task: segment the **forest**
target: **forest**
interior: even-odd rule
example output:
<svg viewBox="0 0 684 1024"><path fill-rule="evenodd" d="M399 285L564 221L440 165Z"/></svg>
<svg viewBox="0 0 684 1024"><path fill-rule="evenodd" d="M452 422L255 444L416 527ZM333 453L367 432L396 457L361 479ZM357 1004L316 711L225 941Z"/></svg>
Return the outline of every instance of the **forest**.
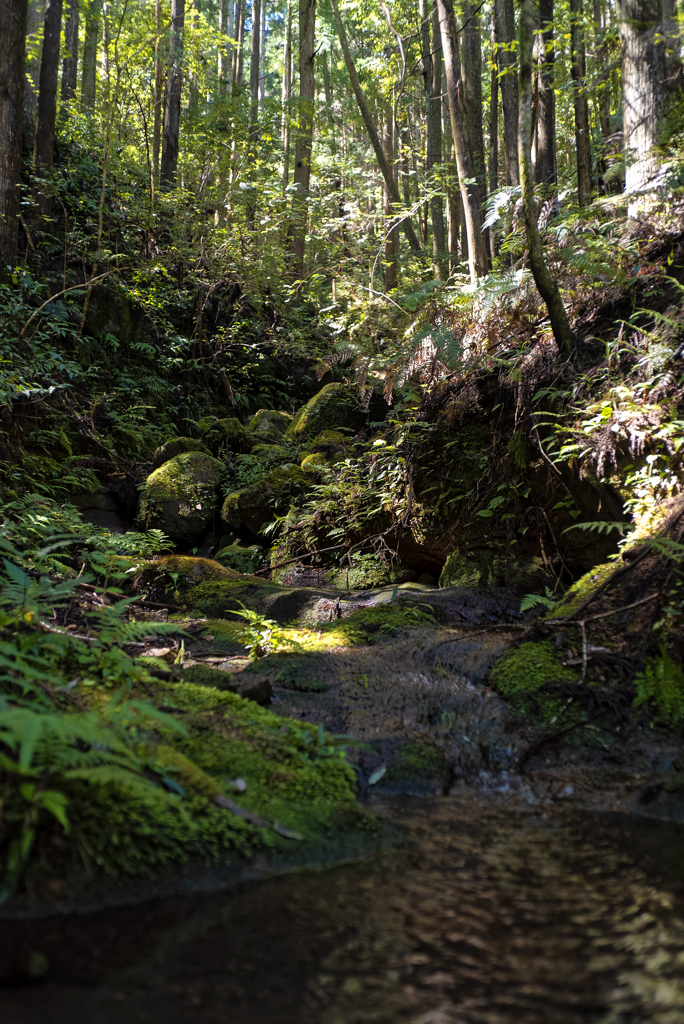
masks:
<svg viewBox="0 0 684 1024"><path fill-rule="evenodd" d="M0 993L12 1023L235 1020L235 1024L549 1024L681 1024L684 914L684 14L672 0L70 0L0 0Z"/></svg>

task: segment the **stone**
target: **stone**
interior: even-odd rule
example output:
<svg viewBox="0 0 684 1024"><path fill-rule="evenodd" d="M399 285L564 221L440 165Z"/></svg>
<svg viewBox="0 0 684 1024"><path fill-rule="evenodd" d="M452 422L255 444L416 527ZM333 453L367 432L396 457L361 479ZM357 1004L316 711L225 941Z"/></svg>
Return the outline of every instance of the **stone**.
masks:
<svg viewBox="0 0 684 1024"><path fill-rule="evenodd" d="M195 685L213 687L217 690L231 692L262 705L270 704L272 695L272 688L268 678L251 675L246 676L242 673L233 674L201 663L196 663L183 670L182 676L183 682L189 682Z"/></svg>
<svg viewBox="0 0 684 1024"><path fill-rule="evenodd" d="M224 468L222 463L205 453L196 451L187 451L167 461L148 476L143 486L137 522L142 529L161 528L175 543L188 545L199 541L210 523L217 500L217 491Z"/></svg>
<svg viewBox="0 0 684 1024"><path fill-rule="evenodd" d="M315 475L319 475L324 470L328 467L328 461L324 454L320 453L313 453L306 456L302 461L300 467L304 472Z"/></svg>
<svg viewBox="0 0 684 1024"><path fill-rule="evenodd" d="M326 385L298 411L287 430L287 437L298 442L315 438L323 432L341 427L349 428L355 433L364 426L366 416L359 403L355 386L339 383L331 383Z"/></svg>
<svg viewBox="0 0 684 1024"><path fill-rule="evenodd" d="M456 552L449 554L439 579L439 587L480 587L487 586L510 587L536 591L554 583L553 578L544 568L540 558L519 559L507 553L490 549L481 549L463 554Z"/></svg>
<svg viewBox="0 0 684 1024"><path fill-rule="evenodd" d="M253 441L253 437L251 433L240 421L237 417L229 417L214 420L203 432L203 438L214 455L224 450L242 453L248 452L251 448Z"/></svg>
<svg viewBox="0 0 684 1024"><path fill-rule="evenodd" d="M242 578L242 574L229 567L221 565L218 561L203 557L179 555L158 556L152 561L143 563L136 574L133 583L133 588L136 593L144 593L149 599L163 601L170 600L173 604L181 603L190 589L207 582L224 581L232 581Z"/></svg>
<svg viewBox="0 0 684 1024"><path fill-rule="evenodd" d="M166 462L183 453L190 452L201 452L208 455L210 454L207 448L202 441L187 437L178 437L165 442L165 444L157 448L152 459L152 470L156 470Z"/></svg>
<svg viewBox="0 0 684 1024"><path fill-rule="evenodd" d="M259 409L249 422L249 429L259 440L276 443L285 435L290 425L292 418L289 414L276 410Z"/></svg>
<svg viewBox="0 0 684 1024"><path fill-rule="evenodd" d="M106 488L102 487L92 493L73 494L69 499L70 503L79 510L83 519L95 526L107 529L113 533L125 533L125 527L119 514L118 506Z"/></svg>
<svg viewBox="0 0 684 1024"><path fill-rule="evenodd" d="M245 546L239 543L233 543L221 548L215 556L215 560L224 566L244 574L251 574L261 567L264 557L263 549L258 545Z"/></svg>
<svg viewBox="0 0 684 1024"><path fill-rule="evenodd" d="M227 496L222 506L221 517L224 524L234 530L247 529L256 540L262 526L273 520L275 515L284 515L294 498L306 491L311 485L311 477L297 466L289 464L274 468L260 480Z"/></svg>

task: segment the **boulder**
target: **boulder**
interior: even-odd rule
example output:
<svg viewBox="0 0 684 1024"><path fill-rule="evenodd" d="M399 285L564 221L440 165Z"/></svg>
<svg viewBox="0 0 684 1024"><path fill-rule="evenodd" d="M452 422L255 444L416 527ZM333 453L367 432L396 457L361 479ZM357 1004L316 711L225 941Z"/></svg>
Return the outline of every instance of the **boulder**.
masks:
<svg viewBox="0 0 684 1024"><path fill-rule="evenodd" d="M302 461L300 467L302 471L309 474L318 475L328 467L328 461L325 455L319 452L308 454Z"/></svg>
<svg viewBox="0 0 684 1024"><path fill-rule="evenodd" d="M73 494L69 500L80 512L83 519L95 526L108 529L113 533L125 533L125 527L120 517L117 504L105 487L100 487L97 491L90 493Z"/></svg>
<svg viewBox="0 0 684 1024"><path fill-rule="evenodd" d="M292 418L289 414L276 410L259 409L249 422L249 429L259 440L276 443L284 436L290 425Z"/></svg>
<svg viewBox="0 0 684 1024"><path fill-rule="evenodd" d="M264 559L263 549L257 545L246 546L239 543L233 543L222 548L215 556L215 560L222 565L243 574L251 574L261 567Z"/></svg>
<svg viewBox="0 0 684 1024"><path fill-rule="evenodd" d="M136 593L145 593L149 599L164 601L169 600L173 603L181 603L190 589L204 583L216 581L231 581L242 578L240 573L209 558L175 555L169 555L156 558L141 565L133 581L133 588Z"/></svg>
<svg viewBox="0 0 684 1024"><path fill-rule="evenodd" d="M554 579L544 568L541 558L517 558L508 553L489 549L485 549L462 554L453 552L448 556L439 579L439 587L480 587L484 586L515 587L531 591L543 590L545 586L553 585Z"/></svg>
<svg viewBox="0 0 684 1024"><path fill-rule="evenodd" d="M203 439L214 454L224 450L242 453L249 452L253 442L253 437L249 430L243 425L237 417L229 417L215 420L203 431Z"/></svg>
<svg viewBox="0 0 684 1024"><path fill-rule="evenodd" d="M217 501L217 490L224 468L222 463L205 453L196 451L187 451L172 458L150 474L143 485L137 523L143 529L160 528L176 543L189 545L201 539L209 524Z"/></svg>
<svg viewBox="0 0 684 1024"><path fill-rule="evenodd" d="M165 444L157 448L152 459L152 470L156 470L168 461L183 453L190 452L201 452L209 456L209 451L202 441L187 437L178 437L165 442Z"/></svg>
<svg viewBox="0 0 684 1024"><path fill-rule="evenodd" d="M231 692L262 705L270 704L272 693L272 688L269 679L254 675L247 676L243 673L232 673L200 663L196 663L184 669L182 676L183 682L188 682L195 685L211 687L221 691Z"/></svg>
<svg viewBox="0 0 684 1024"><path fill-rule="evenodd" d="M275 514L284 515L295 497L303 493L312 484L311 476L292 464L274 468L260 480L227 496L223 504L221 515L222 520L230 529L239 530L245 526L256 539L262 526L274 519Z"/></svg>
<svg viewBox="0 0 684 1024"><path fill-rule="evenodd" d="M359 403L355 386L339 383L331 383L324 386L303 408L298 411L287 430L287 437L296 441L302 441L314 438L326 431L341 427L350 428L354 433L362 428L366 420L366 416Z"/></svg>

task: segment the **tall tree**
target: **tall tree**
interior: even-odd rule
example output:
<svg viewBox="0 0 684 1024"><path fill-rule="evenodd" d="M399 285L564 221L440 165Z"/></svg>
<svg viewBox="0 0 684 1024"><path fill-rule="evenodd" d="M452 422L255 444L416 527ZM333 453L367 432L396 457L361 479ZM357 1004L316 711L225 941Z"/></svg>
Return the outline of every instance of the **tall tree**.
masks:
<svg viewBox="0 0 684 1024"><path fill-rule="evenodd" d="M165 94L160 182L163 186L171 187L175 184L178 164L180 119L183 77L185 0L171 0L171 24L169 42L169 60Z"/></svg>
<svg viewBox="0 0 684 1024"><path fill-rule="evenodd" d="M537 67L537 83L538 93L537 114L533 127L535 131L535 179L537 183L550 186L556 183L557 175L556 152L556 142L555 81L554 20L554 0L539 0L539 31L537 41L538 62Z"/></svg>
<svg viewBox="0 0 684 1024"><path fill-rule="evenodd" d="M513 0L495 0L496 42L496 54L502 101L503 116L504 154L507 185L514 186L519 185L518 164L518 84L515 72L516 56L515 50L516 42Z"/></svg>
<svg viewBox="0 0 684 1024"><path fill-rule="evenodd" d="M398 230L396 226L392 224L392 198L385 182L383 192L383 211L385 219L385 249L384 272L384 290L387 292L397 287L398 271L398 255L399 247ZM388 107L384 121L384 141L385 155L396 182L395 151L395 143L396 127L394 121L394 111L393 104Z"/></svg>
<svg viewBox="0 0 684 1024"><path fill-rule="evenodd" d="M153 100L153 159L152 184L153 190L159 173L160 165L161 135L163 104L163 73L162 50L162 31L161 0L155 0L155 70Z"/></svg>
<svg viewBox="0 0 684 1024"><path fill-rule="evenodd" d="M437 189L435 170L442 162L442 123L441 110L442 76L441 46L438 17L435 4L430 0L420 0L422 59L425 97L427 138L426 169L429 185L434 193L430 200L430 208L435 276L439 279L446 278L445 257L446 253L444 215L442 198Z"/></svg>
<svg viewBox="0 0 684 1024"><path fill-rule="evenodd" d="M98 41L100 33L100 18L102 6L102 0L90 0L86 9L85 32L82 65L81 105L86 110L92 110L95 106L96 98Z"/></svg>
<svg viewBox="0 0 684 1024"><path fill-rule="evenodd" d="M252 0L251 25L250 77L250 136L255 130L258 119L259 88L260 70L261 16L261 0Z"/></svg>
<svg viewBox="0 0 684 1024"><path fill-rule="evenodd" d="M79 11L78 0L67 0L67 13L64 32L65 44L62 70L61 97L63 101L69 101L74 99L76 95L77 83L79 21Z"/></svg>
<svg viewBox="0 0 684 1024"><path fill-rule="evenodd" d="M490 193L498 188L498 118L499 96L499 82L498 73L495 61L496 47L496 24L494 11L492 11L490 25L490 44L492 55L492 65L490 71L489 135L488 173Z"/></svg>
<svg viewBox="0 0 684 1024"><path fill-rule="evenodd" d="M313 141L314 104L315 90L314 71L316 0L299 0L299 90L295 147L295 163L293 177L294 192L290 233L292 257L292 268L295 279L302 279L304 272L305 241L308 217L308 201L310 182Z"/></svg>
<svg viewBox="0 0 684 1024"><path fill-rule="evenodd" d="M26 53L24 95L24 117L23 140L24 150L29 160L32 155L35 137L39 82L45 10L45 0L28 0Z"/></svg>
<svg viewBox="0 0 684 1024"><path fill-rule="evenodd" d="M590 199L591 189L591 157L589 111L586 90L586 57L584 35L582 0L570 0L571 34L571 77L573 85L573 95L575 130L575 140L578 192L578 201L580 206L586 206Z"/></svg>
<svg viewBox="0 0 684 1024"><path fill-rule="evenodd" d="M292 0L287 0L284 29L284 44L282 90L282 108L281 125L283 152L283 190L287 189L289 182L290 144L291 137L290 126L290 107L292 80Z"/></svg>
<svg viewBox="0 0 684 1024"><path fill-rule="evenodd" d="M16 263L19 207L19 182L21 171L22 137L23 133L23 110L27 17L27 0L5 0L0 5L0 275L5 267Z"/></svg>
<svg viewBox="0 0 684 1024"><path fill-rule="evenodd" d="M530 264L534 280L541 297L546 303L553 332L560 354L567 358L572 350L572 336L567 316L557 283L550 274L544 258L538 223L538 214L535 200L531 158L532 142L532 91L533 45L535 26L533 0L522 0L520 18L519 132L518 138L520 182Z"/></svg>
<svg viewBox="0 0 684 1024"><path fill-rule="evenodd" d="M467 130L468 117L465 107L465 89L461 77L461 69L458 32L451 0L437 0L439 15L441 40L445 66L451 125L468 241L468 253L471 281L488 273L488 258L484 235L482 231L482 205L470 140Z"/></svg>
<svg viewBox="0 0 684 1024"><path fill-rule="evenodd" d="M259 79L259 104L263 106L263 101L265 97L266 79L266 0L262 0L260 42L260 56Z"/></svg>
<svg viewBox="0 0 684 1024"><path fill-rule="evenodd" d="M219 34L217 75L218 79L218 96L225 96L228 90L228 86L231 48L230 43L232 24L232 13L234 9L233 0L220 0L219 9Z"/></svg>
<svg viewBox="0 0 684 1024"><path fill-rule="evenodd" d="M623 125L625 159L625 185L628 192L644 188L658 173L658 161L655 149L660 121L666 109L671 93L678 84L679 63L672 51L674 0L619 0L618 7L622 63Z"/></svg>
<svg viewBox="0 0 684 1024"><path fill-rule="evenodd" d="M34 144L33 165L34 173L44 176L52 168L54 153L57 95L62 14L62 0L48 0L45 15L43 45L41 63L35 140ZM39 189L36 195L37 208L40 215L44 217L50 217L51 203L48 192L44 189Z"/></svg>
<svg viewBox="0 0 684 1024"><path fill-rule="evenodd" d="M360 112L380 170L395 207L401 208L401 199L397 185L385 156L378 132L359 81L344 27L336 0L330 0L331 6L347 69ZM421 251L421 246L410 217L406 215L402 220L401 224L410 246L415 251Z"/></svg>

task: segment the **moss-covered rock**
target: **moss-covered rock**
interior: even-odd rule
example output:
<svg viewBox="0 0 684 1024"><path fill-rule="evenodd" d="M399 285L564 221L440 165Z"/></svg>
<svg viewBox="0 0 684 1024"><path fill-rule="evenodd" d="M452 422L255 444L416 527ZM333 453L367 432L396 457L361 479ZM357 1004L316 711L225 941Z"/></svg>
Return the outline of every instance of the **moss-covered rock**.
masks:
<svg viewBox="0 0 684 1024"><path fill-rule="evenodd" d="M318 475L328 467L328 461L325 455L321 453L313 453L304 457L301 463L300 467L302 471L314 475Z"/></svg>
<svg viewBox="0 0 684 1024"><path fill-rule="evenodd" d="M190 591L187 598L188 607L210 618L227 618L244 605L283 625L300 618L305 618L325 592L306 587L290 588L262 580L257 577L243 576L238 578L204 583Z"/></svg>
<svg viewBox="0 0 684 1024"><path fill-rule="evenodd" d="M283 462L288 460L289 453L286 447L282 445L261 442L254 445L251 451L251 455L256 458L261 459L267 464L280 461Z"/></svg>
<svg viewBox="0 0 684 1024"><path fill-rule="evenodd" d="M241 453L246 453L251 449L254 439L252 434L240 421L237 417L229 417L214 420L203 432L203 439L215 455L223 451L231 451Z"/></svg>
<svg viewBox="0 0 684 1024"><path fill-rule="evenodd" d="M534 693L551 680L572 681L578 677L574 670L563 666L560 654L555 650L552 641L525 642L503 655L492 668L490 679L493 686L504 696Z"/></svg>
<svg viewBox="0 0 684 1024"><path fill-rule="evenodd" d="M152 469L154 470L160 467L166 462L183 453L190 452L200 452L209 456L210 452L202 441L188 437L178 437L170 440L155 450L152 460Z"/></svg>
<svg viewBox="0 0 684 1024"><path fill-rule="evenodd" d="M399 748L379 785L385 793L395 790L403 795L413 795L420 796L442 791L448 783L451 775L450 769L445 757L441 752L427 745L418 743L411 743Z"/></svg>
<svg viewBox="0 0 684 1024"><path fill-rule="evenodd" d="M276 443L284 436L290 425L292 418L289 414L276 410L259 409L249 422L249 429L255 437L261 440Z"/></svg>
<svg viewBox="0 0 684 1024"><path fill-rule="evenodd" d="M234 543L223 548L215 555L215 560L224 566L243 574L251 574L261 567L264 559L263 549L257 545L246 546L239 543Z"/></svg>
<svg viewBox="0 0 684 1024"><path fill-rule="evenodd" d="M353 590L360 590L377 588L414 581L418 576L418 571L404 566L385 563L371 553L366 555L352 555L352 564L350 568L346 563L340 568L333 570L326 575L326 582L338 589Z"/></svg>
<svg viewBox="0 0 684 1024"><path fill-rule="evenodd" d="M141 566L134 580L134 589L136 593L143 593L153 600L169 600L173 603L182 603L189 589L211 581L231 581L242 578L241 573L229 567L225 567L212 559L199 557L171 555L157 558Z"/></svg>
<svg viewBox="0 0 684 1024"><path fill-rule="evenodd" d="M190 544L200 539L210 522L217 500L217 491L223 471L222 463L210 456L201 452L186 452L176 456L151 473L143 485L138 520L138 525L145 529L160 528L175 542L181 544Z"/></svg>
<svg viewBox="0 0 684 1024"><path fill-rule="evenodd" d="M439 587L459 586L463 587L484 586L518 587L532 591L539 590L554 582L553 578L544 570L542 560L537 558L519 559L507 553L485 549L469 552L465 554L453 553L448 556L439 579Z"/></svg>
<svg viewBox="0 0 684 1024"><path fill-rule="evenodd" d="M183 674L183 681L199 686L212 687L220 691L235 693L260 705L267 705L271 701L272 689L268 679L246 674L242 672L234 674L200 663L196 663L184 669Z"/></svg>
<svg viewBox="0 0 684 1024"><path fill-rule="evenodd" d="M311 485L311 478L297 466L285 465L273 469L266 474L263 479L227 496L223 504L221 515L223 522L229 527L236 530L246 527L255 538L258 536L260 528L273 519L276 514L283 516L294 499L306 491Z"/></svg>
<svg viewBox="0 0 684 1024"><path fill-rule="evenodd" d="M365 414L359 403L356 390L353 386L340 383L332 383L325 386L301 409L297 412L287 431L287 437L299 441L316 437L324 431L345 426L356 433L365 423Z"/></svg>

